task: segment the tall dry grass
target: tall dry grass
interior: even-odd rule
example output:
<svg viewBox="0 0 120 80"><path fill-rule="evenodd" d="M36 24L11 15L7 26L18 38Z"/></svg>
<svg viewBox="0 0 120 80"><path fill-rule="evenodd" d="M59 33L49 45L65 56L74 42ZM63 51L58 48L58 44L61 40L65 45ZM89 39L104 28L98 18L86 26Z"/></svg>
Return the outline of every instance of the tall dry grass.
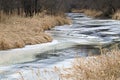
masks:
<svg viewBox="0 0 120 80"><path fill-rule="evenodd" d="M52 41L52 37L45 33L44 31L48 29L50 29L55 26L58 25L68 24L70 23L69 19L65 18L66 17L57 16L41 15L37 15L31 18L19 17L20 16L11 15L13 16L8 16L4 14L1 14L0 23L0 50L16 48L20 48L25 46L26 45L30 45L44 43Z"/></svg>
<svg viewBox="0 0 120 80"><path fill-rule="evenodd" d="M102 15L103 13L101 11L93 10L84 10L84 13L89 16L96 17L98 17Z"/></svg>
<svg viewBox="0 0 120 80"><path fill-rule="evenodd" d="M113 14L112 19L120 20L120 10L118 10Z"/></svg>
<svg viewBox="0 0 120 80"><path fill-rule="evenodd" d="M110 17L105 16L106 13L105 13L101 11L94 10L88 9L79 9L81 10L77 9L79 10L73 9L72 12L77 13L84 13L88 16L90 16L94 18L104 18L102 19L106 18L110 18L109 17L116 20L120 20L120 10L119 9L114 13L111 15L112 14L107 15Z"/></svg>
<svg viewBox="0 0 120 80"><path fill-rule="evenodd" d="M120 51L119 49L115 49L113 50L112 50L108 52L105 54L103 54L99 56L95 56L84 58L77 58L74 63L73 66L73 68L67 70L67 75L62 76L65 78L62 80L120 80Z"/></svg>
<svg viewBox="0 0 120 80"><path fill-rule="evenodd" d="M85 9L72 9L72 12L75 13L84 13Z"/></svg>
<svg viewBox="0 0 120 80"><path fill-rule="evenodd" d="M95 17L93 18L100 17L103 13L100 11L88 9L82 9L78 10L74 9L71 11L73 12L77 13L75 12L80 13L84 13L88 16Z"/></svg>

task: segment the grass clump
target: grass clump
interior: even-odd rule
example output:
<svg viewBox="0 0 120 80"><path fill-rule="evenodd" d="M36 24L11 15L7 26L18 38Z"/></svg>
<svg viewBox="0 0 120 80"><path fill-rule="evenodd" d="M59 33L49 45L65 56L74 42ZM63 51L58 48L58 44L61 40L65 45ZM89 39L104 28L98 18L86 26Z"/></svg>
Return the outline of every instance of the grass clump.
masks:
<svg viewBox="0 0 120 80"><path fill-rule="evenodd" d="M89 16L96 17L94 18L101 16L103 13L100 11L95 10L91 10L87 9L88 10L84 10L84 13Z"/></svg>
<svg viewBox="0 0 120 80"><path fill-rule="evenodd" d="M112 19L120 20L120 10L118 10L113 14Z"/></svg>
<svg viewBox="0 0 120 80"><path fill-rule="evenodd" d="M36 15L31 18L29 17L27 18L13 15L9 16L10 15L6 15L2 14L5 16L1 16L0 27L0 50L10 49L15 48L20 48L25 46L26 45L30 45L43 43L50 42L52 41L52 37L46 33L44 31L48 29L50 29L55 26L58 25L68 24L70 23L69 19L65 18L66 17L56 16L46 15L42 16L40 15Z"/></svg>
<svg viewBox="0 0 120 80"><path fill-rule="evenodd" d="M120 80L120 50L112 50L110 51L105 54L103 54L99 56L95 56L84 58L77 58L74 63L73 66L73 68L69 69L68 72L70 74L65 75L64 77L68 78L63 80Z"/></svg>
<svg viewBox="0 0 120 80"><path fill-rule="evenodd" d="M101 11L89 9L79 9L81 10L77 9L73 9L72 12L77 13L83 13L87 15L88 16L92 16L93 18L100 17L102 17L100 16L104 13Z"/></svg>

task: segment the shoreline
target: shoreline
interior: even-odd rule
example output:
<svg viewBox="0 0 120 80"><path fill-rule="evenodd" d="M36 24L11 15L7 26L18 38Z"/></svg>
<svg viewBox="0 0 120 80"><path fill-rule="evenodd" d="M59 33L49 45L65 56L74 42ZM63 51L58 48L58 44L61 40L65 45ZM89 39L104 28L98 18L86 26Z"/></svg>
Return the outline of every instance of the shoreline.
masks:
<svg viewBox="0 0 120 80"><path fill-rule="evenodd" d="M79 9L81 10L77 9L73 9L72 12L77 13L82 13L86 14L86 15L94 18L103 19L107 19L120 20L120 10L119 9L115 12L112 14L107 15L107 14L103 12L98 10L84 9Z"/></svg>

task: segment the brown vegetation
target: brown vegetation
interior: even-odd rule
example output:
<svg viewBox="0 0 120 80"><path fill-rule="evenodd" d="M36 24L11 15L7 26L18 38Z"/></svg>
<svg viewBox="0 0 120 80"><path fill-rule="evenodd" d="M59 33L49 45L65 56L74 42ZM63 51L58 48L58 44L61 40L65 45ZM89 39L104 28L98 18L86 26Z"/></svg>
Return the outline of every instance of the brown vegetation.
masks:
<svg viewBox="0 0 120 80"><path fill-rule="evenodd" d="M111 15L114 15L114 18L112 19L119 19L118 13L117 15L116 12L118 12L120 9L120 5L119 4L120 0L75 0L77 1L72 0L75 2L71 4L73 9L78 9L76 11L80 12L81 11L88 15L89 16L103 18L112 18L113 16ZM116 15L118 16L115 16Z"/></svg>
<svg viewBox="0 0 120 80"><path fill-rule="evenodd" d="M95 56L84 58L77 58L74 63L73 66L73 68L68 70L68 74L63 77L68 78L63 80L120 80L120 50L118 49L115 50L112 50L108 52L105 54L99 55L101 56Z"/></svg>
<svg viewBox="0 0 120 80"><path fill-rule="evenodd" d="M1 18L0 27L0 50L15 48L24 47L25 45L29 45L43 43L52 41L51 35L50 37L48 34L44 33L44 30L50 29L55 26L58 25L69 24L69 20L66 18L60 16L56 16L40 15L34 16L31 18L28 17L28 18L17 16L8 16L3 14Z"/></svg>
<svg viewBox="0 0 120 80"><path fill-rule="evenodd" d="M115 19L120 20L120 10L117 11L113 14L112 19Z"/></svg>
<svg viewBox="0 0 120 80"><path fill-rule="evenodd" d="M44 33L44 30L50 29L55 26L58 25L68 24L69 22L69 20L65 18L64 13L65 12L67 8L66 7L66 1L62 0L0 0L0 35L0 50L7 49L22 47L23 47L26 45L36 44L48 42L52 41L52 39L48 34Z"/></svg>
<svg viewBox="0 0 120 80"><path fill-rule="evenodd" d="M96 17L94 18L99 17L103 14L101 11L93 10L85 10L82 12L89 16Z"/></svg>

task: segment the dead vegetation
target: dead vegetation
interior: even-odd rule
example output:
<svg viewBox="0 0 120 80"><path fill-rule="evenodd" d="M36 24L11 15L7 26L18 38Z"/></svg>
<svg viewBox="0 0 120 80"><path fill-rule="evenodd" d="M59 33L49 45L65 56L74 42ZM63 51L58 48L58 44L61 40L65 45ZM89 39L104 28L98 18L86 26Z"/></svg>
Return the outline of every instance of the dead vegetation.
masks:
<svg viewBox="0 0 120 80"><path fill-rule="evenodd" d="M110 19L114 18L112 19L117 19L118 20L119 19L119 15L120 5L118 4L120 1L120 0L75 0L77 1L72 0L75 2L73 3L72 4L72 9L77 9L73 11L79 12L83 12L89 16L97 18L102 18L105 19L103 18L107 19L105 18L109 19L110 17Z"/></svg>
<svg viewBox="0 0 120 80"><path fill-rule="evenodd" d="M84 13L88 16L95 18L104 18L102 19L107 18L108 18L108 17L104 15L107 15L101 11L97 10L99 11L90 9L85 9L77 10L73 9L72 12L77 13ZM117 10L116 12L111 15L108 16L111 18L116 20L120 20L120 10Z"/></svg>
<svg viewBox="0 0 120 80"><path fill-rule="evenodd" d="M118 49L114 50L116 49L112 50L108 52L105 54L103 54L99 56L95 56L84 58L77 58L73 64L73 68L67 70L68 74L66 75L64 75L64 79L62 80L120 80L120 50Z"/></svg>
<svg viewBox="0 0 120 80"><path fill-rule="evenodd" d="M20 48L25 46L26 45L30 45L44 43L52 41L52 37L50 36L44 32L45 30L50 29L55 26L58 25L68 24L71 22L68 19L60 16L54 16L42 15L38 15L31 17L33 18L27 17L28 18L17 16L10 15L12 16L4 15L4 13L1 17L0 28L0 50L16 48Z"/></svg>
<svg viewBox="0 0 120 80"><path fill-rule="evenodd" d="M113 14L112 19L120 20L120 10L117 11Z"/></svg>
<svg viewBox="0 0 120 80"><path fill-rule="evenodd" d="M85 10L82 12L89 16L96 17L94 18L101 16L103 13L100 11L95 10L91 10L87 9L88 10Z"/></svg>

